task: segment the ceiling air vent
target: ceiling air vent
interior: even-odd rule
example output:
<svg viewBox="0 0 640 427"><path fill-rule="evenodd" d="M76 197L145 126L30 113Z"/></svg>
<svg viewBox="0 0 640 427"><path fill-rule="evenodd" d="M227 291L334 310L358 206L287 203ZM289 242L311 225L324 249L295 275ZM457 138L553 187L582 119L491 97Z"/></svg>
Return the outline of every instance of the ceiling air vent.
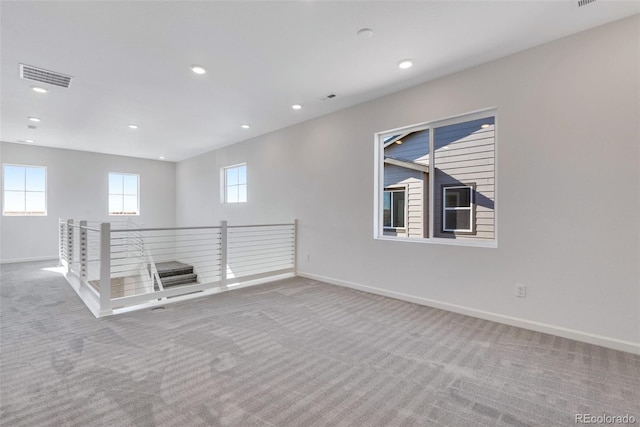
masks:
<svg viewBox="0 0 640 427"><path fill-rule="evenodd" d="M24 79L45 83L61 87L68 88L71 82L72 77L59 73L35 67L23 64L20 64L20 77Z"/></svg>
<svg viewBox="0 0 640 427"><path fill-rule="evenodd" d="M597 0L578 0L578 7L586 6L587 5L592 3L596 1Z"/></svg>

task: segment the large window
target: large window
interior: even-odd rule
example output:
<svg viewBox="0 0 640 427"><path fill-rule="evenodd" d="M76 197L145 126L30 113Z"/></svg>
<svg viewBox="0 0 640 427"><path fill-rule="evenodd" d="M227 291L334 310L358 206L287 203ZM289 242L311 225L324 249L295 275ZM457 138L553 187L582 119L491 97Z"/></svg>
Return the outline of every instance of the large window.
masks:
<svg viewBox="0 0 640 427"><path fill-rule="evenodd" d="M139 206L139 175L135 174L115 173L109 173L109 215L139 215L140 211Z"/></svg>
<svg viewBox="0 0 640 427"><path fill-rule="evenodd" d="M3 167L3 215L18 216L42 216L47 214L46 207L46 168L37 166L10 165L6 164Z"/></svg>
<svg viewBox="0 0 640 427"><path fill-rule="evenodd" d="M432 242L496 247L496 241L496 142L495 109L479 112L402 128L376 134L375 224L373 237L411 239Z"/></svg>
<svg viewBox="0 0 640 427"><path fill-rule="evenodd" d="M241 164L223 168L224 182L224 203L242 203L247 202L247 168L246 164Z"/></svg>

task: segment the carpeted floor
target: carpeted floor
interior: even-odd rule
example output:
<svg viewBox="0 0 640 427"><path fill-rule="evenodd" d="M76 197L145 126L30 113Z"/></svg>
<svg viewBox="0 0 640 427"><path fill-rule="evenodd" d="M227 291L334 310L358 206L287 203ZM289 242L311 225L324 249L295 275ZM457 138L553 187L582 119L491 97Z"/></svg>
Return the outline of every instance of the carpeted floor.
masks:
<svg viewBox="0 0 640 427"><path fill-rule="evenodd" d="M640 425L640 356L538 333L304 279L298 278L166 306L165 310L148 310L95 320L60 274L45 269L55 266L55 261L1 265L0 363L0 425L5 426L435 426L528 425L536 426L575 425L575 413L621 415L632 414Z"/></svg>

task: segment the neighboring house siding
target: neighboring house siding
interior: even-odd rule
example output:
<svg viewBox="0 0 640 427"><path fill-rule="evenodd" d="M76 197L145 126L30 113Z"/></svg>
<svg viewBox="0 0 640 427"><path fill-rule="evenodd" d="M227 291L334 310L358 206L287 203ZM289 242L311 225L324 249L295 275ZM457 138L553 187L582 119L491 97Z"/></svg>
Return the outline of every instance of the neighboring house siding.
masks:
<svg viewBox="0 0 640 427"><path fill-rule="evenodd" d="M401 229L396 232L390 229L385 230L385 235L391 235L401 237L422 237L424 229L423 203L424 197L425 181L422 177L422 173L418 171L414 171L393 165L385 165L385 180L384 184L386 189L406 188L406 226L403 232Z"/></svg>
<svg viewBox="0 0 640 427"><path fill-rule="evenodd" d="M406 188L406 227L404 231L385 230L383 234L403 237L424 237L428 234L427 219L425 205L427 199L427 174L395 165L386 164L384 168L384 188L397 188L402 187ZM427 166L429 145L428 136L428 131L413 133L402 138L402 144L394 143L385 148L385 156L407 161L413 162Z"/></svg>
<svg viewBox="0 0 640 427"><path fill-rule="evenodd" d="M488 239L494 239L495 169L495 147L494 138L495 130L493 119L483 119L470 122L437 128L434 133L435 170L434 204L436 208L434 223L434 232L437 237L449 238L464 237L472 237L465 234L456 235L449 232L442 232L442 185L475 184L475 238ZM481 125L487 123L491 125L487 128L482 130Z"/></svg>
<svg viewBox="0 0 640 427"><path fill-rule="evenodd" d="M411 161L419 164L428 165L429 155L429 131L418 131L399 139L403 140L401 144L394 143L385 148L385 156L387 156L403 160Z"/></svg>

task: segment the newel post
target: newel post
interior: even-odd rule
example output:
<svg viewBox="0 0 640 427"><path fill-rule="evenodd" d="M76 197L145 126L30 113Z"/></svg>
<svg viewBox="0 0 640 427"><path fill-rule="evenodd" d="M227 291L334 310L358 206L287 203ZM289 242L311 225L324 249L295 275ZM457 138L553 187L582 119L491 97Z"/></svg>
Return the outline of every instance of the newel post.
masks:
<svg viewBox="0 0 640 427"><path fill-rule="evenodd" d="M294 242L293 246L294 254L293 260L294 258L294 275L297 276L298 268L298 259L297 261L298 255L298 220L294 218L294 231Z"/></svg>
<svg viewBox="0 0 640 427"><path fill-rule="evenodd" d="M88 274L88 239L86 227L88 222L85 220L81 220L79 224L80 224L80 255L79 253L80 261L80 277L81 281L86 282Z"/></svg>
<svg viewBox="0 0 640 427"><path fill-rule="evenodd" d="M222 219L221 224L221 261L220 272L221 276L220 281L220 285L221 289L227 289L227 273L228 251L228 234L227 221Z"/></svg>
<svg viewBox="0 0 640 427"><path fill-rule="evenodd" d="M63 259L64 261L65 252L64 247L66 238L65 227L65 221L59 218L59 266L64 266Z"/></svg>
<svg viewBox="0 0 640 427"><path fill-rule="evenodd" d="M67 274L72 270L72 266L74 258L73 247L74 247L73 240L74 234L74 230L73 226L74 220L69 218L67 221L67 234L66 238L67 250Z"/></svg>
<svg viewBox="0 0 640 427"><path fill-rule="evenodd" d="M111 270L110 266L111 262L111 224L107 222L105 223L101 223L100 232L100 316L107 315L112 313L111 302Z"/></svg>

